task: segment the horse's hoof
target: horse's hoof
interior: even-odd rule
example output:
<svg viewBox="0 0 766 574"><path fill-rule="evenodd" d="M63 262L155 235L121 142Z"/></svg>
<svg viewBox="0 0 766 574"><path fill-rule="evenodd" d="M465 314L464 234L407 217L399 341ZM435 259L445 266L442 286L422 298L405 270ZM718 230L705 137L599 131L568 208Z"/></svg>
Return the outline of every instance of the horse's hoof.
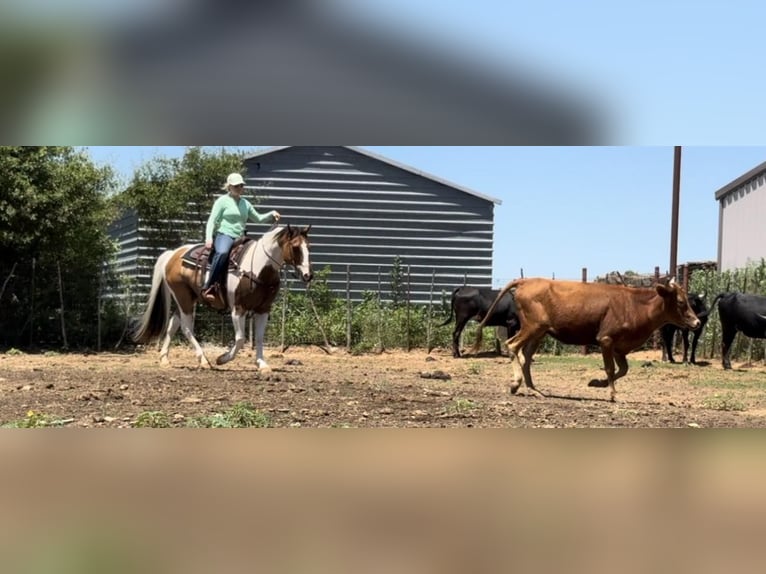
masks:
<svg viewBox="0 0 766 574"><path fill-rule="evenodd" d="M228 362L230 359L227 358L227 354L225 353L221 355L219 355L216 359L216 365L222 365Z"/></svg>
<svg viewBox="0 0 766 574"><path fill-rule="evenodd" d="M169 360L166 358L168 357L162 357L160 360L160 367L164 368L168 368L171 366Z"/></svg>
<svg viewBox="0 0 766 574"><path fill-rule="evenodd" d="M590 387L604 388L608 386L608 381L606 380L592 379L588 384L589 388Z"/></svg>

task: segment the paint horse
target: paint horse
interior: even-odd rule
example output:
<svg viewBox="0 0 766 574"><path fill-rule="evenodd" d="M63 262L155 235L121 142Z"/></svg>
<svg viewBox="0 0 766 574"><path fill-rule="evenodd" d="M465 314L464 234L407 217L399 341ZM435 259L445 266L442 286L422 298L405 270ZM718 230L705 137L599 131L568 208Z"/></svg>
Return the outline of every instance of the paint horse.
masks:
<svg viewBox="0 0 766 574"><path fill-rule="evenodd" d="M271 229L258 240L246 242L240 255L236 259L232 251L232 260L238 261L231 265L226 276L225 293L235 332L235 340L227 352L217 357L216 364L221 365L231 361L244 345L246 317L251 311L254 315L256 352L256 364L260 371L270 371L263 355L263 344L269 313L280 286L280 270L284 264L292 265L302 281L308 283L313 277L310 261L308 234L311 226L300 229L288 226ZM184 264L184 257L198 245L185 245L176 249L166 251L159 256L155 266L147 307L133 333L133 341L144 344L165 334L160 353L161 366L169 366L168 354L171 340L179 327L193 347L201 368L211 366L193 332L193 312L195 305L201 298L201 270ZM171 298L177 310L171 315Z"/></svg>

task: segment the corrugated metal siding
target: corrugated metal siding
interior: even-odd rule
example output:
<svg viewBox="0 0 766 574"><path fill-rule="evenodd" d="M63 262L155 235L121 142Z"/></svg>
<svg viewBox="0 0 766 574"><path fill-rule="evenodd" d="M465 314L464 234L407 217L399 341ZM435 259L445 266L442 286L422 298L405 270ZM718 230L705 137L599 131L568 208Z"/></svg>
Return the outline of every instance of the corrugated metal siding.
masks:
<svg viewBox="0 0 766 574"><path fill-rule="evenodd" d="M359 300L364 290L377 290L379 273L383 287L387 291L392 264L397 255L404 265L410 265L412 297L414 301L427 301L433 272L435 297L465 282L475 285L491 286L494 203L343 147L302 147L296 146L261 155L248 161L248 189L260 199L259 211L279 210L285 221L297 225L311 225L312 260L316 270L331 266L330 285L336 291L346 291L346 267L350 265L352 298Z"/></svg>
<svg viewBox="0 0 766 574"><path fill-rule="evenodd" d="M729 270L745 267L751 262L757 262L766 256L766 230L763 224L764 216L766 216L766 176L762 173L733 190L721 198L721 208L719 270Z"/></svg>
<svg viewBox="0 0 766 574"><path fill-rule="evenodd" d="M464 283L489 287L492 280L494 202L343 147L314 147L294 146L257 156L247 161L247 189L244 196L256 203L259 213L277 209L283 215L283 222L299 226L313 225L310 233L312 260L315 271L331 266L330 285L333 290L345 294L347 265L351 273L351 296L357 302L365 291L377 291L379 280L384 293L388 291L393 260L399 255L403 266L410 265L410 285L413 302L427 302L434 274L434 299ZM113 226L111 233L120 243L117 270L137 278L138 286L148 290L154 262L160 252L148 248L142 240L141 225L135 215L129 214ZM261 236L271 225L250 223L247 232L254 237Z"/></svg>

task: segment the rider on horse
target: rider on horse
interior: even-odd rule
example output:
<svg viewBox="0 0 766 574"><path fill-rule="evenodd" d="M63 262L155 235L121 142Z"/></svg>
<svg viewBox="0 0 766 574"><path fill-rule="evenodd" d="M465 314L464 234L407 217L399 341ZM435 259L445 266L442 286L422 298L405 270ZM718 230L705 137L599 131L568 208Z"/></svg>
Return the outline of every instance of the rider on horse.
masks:
<svg viewBox="0 0 766 574"><path fill-rule="evenodd" d="M214 247L214 253L210 267L210 273L202 289L202 297L208 303L215 306L220 306L220 299L215 295L219 280L226 277L229 253L235 240L243 236L246 228L247 221L251 220L260 223L270 220L276 223L280 218L279 212L273 210L264 215L256 211L250 202L242 197L245 185L243 178L239 173L232 173L227 178L226 184L223 188L227 193L222 195L215 201L207 222L205 244L208 249Z"/></svg>

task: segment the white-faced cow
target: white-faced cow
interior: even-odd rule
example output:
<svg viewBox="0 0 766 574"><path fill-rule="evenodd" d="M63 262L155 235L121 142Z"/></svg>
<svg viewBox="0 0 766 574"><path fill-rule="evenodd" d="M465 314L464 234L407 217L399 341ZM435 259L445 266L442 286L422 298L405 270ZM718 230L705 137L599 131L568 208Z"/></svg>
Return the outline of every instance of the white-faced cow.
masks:
<svg viewBox="0 0 766 574"><path fill-rule="evenodd" d="M711 310L718 302L718 309L722 330L722 364L724 369L732 369L729 356L732 344L738 331L751 338L766 338L766 297L758 295L733 292L718 294L711 305Z"/></svg>
<svg viewBox="0 0 766 574"><path fill-rule="evenodd" d="M468 286L463 286L453 290L451 299L450 316L439 326L444 326L450 323L455 317L455 327L453 333L453 357L460 357L459 343L461 334L469 320L474 319L481 322L500 291L486 288L480 288ZM489 318L484 324L488 326L504 327L507 331L506 339L518 332L519 324L514 302L509 293L502 297Z"/></svg>
<svg viewBox="0 0 766 574"><path fill-rule="evenodd" d="M643 344L656 329L669 322L685 328L696 329L700 322L690 307L685 291L672 280L666 285L660 284L653 288L635 288L619 285L531 278L512 281L501 290L496 302L510 290L515 288L514 297L521 327L518 333L507 341L514 379L510 391L515 394L523 381L530 392L542 396L533 385L530 369L532 357L547 333L565 344L578 345L597 344L601 349L607 380L592 380L588 386L610 387L610 400L615 401L615 381L628 372L627 354ZM479 329L475 349L482 343ZM487 314L493 313L494 303Z"/></svg>
<svg viewBox="0 0 766 574"><path fill-rule="evenodd" d="M690 306L700 321L699 327L692 331L693 336L692 338L690 364L696 364L696 351L699 339L708 319L709 312L704 300L704 294L688 294L688 299ZM675 361L672 354L673 340L675 334L677 330L681 331L683 346L683 363L687 363L689 347L689 336L690 330L686 328L681 329L669 322L660 329L666 356L669 362L674 363Z"/></svg>

